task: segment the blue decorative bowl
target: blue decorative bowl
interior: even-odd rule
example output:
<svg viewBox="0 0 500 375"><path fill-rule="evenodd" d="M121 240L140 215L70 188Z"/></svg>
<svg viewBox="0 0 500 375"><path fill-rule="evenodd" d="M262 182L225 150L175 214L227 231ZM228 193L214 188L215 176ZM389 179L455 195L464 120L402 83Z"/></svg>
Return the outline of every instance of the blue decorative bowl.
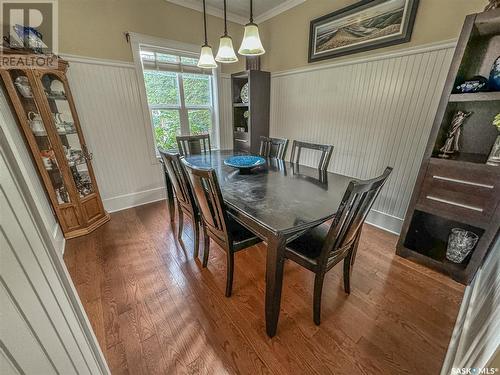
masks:
<svg viewBox="0 0 500 375"><path fill-rule="evenodd" d="M242 172L247 172L251 169L255 167L260 166L265 164L265 159L261 157L248 155L243 155L241 156L234 156L224 160L224 164L231 167L239 169Z"/></svg>

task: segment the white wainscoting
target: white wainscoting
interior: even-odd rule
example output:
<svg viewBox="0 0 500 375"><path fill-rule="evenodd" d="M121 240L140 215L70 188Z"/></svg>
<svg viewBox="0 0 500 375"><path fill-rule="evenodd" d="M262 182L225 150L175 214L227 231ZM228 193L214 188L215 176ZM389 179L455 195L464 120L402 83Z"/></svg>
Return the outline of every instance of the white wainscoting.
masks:
<svg viewBox="0 0 500 375"><path fill-rule="evenodd" d="M0 223L0 304L2 311L0 341L0 374L110 374L109 370L63 262L59 249L55 249L51 236L53 232L46 227L44 212L38 208L43 203L37 193L32 187L21 160L16 155L2 124L0 131L0 204L2 208Z"/></svg>
<svg viewBox="0 0 500 375"><path fill-rule="evenodd" d="M132 64L119 64L111 62L94 61L89 59L70 59L70 67L68 71L68 77L88 147L93 154L93 165L105 208L111 212L165 198L164 185L160 164L152 164L145 129L136 73Z"/></svg>
<svg viewBox="0 0 500 375"><path fill-rule="evenodd" d="M455 327L441 373L441 375L447 375L451 373L452 368L483 368L489 365L500 345L500 239L497 239L486 260L477 273L474 280L466 289Z"/></svg>
<svg viewBox="0 0 500 375"><path fill-rule="evenodd" d="M382 172L386 166L392 166L394 170L373 208L368 219L370 223L396 233L400 231L439 101L454 50L454 43L447 43L409 50L365 60L309 68L273 74L271 86L271 136L321 143L329 143L335 146L330 167L331 171L363 179L374 177ZM313 165L318 155L304 154L303 163Z"/></svg>

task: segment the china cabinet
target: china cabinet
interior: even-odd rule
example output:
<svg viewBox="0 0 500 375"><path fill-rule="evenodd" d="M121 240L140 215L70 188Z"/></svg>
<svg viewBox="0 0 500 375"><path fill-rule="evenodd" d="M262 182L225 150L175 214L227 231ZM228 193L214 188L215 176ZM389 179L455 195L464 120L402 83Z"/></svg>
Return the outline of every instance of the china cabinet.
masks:
<svg viewBox="0 0 500 375"><path fill-rule="evenodd" d="M231 75L232 88L233 114L232 118L233 124L233 149L237 151L249 153L258 154L260 149L260 136L269 137L270 101L270 73L256 70L248 70Z"/></svg>
<svg viewBox="0 0 500 375"><path fill-rule="evenodd" d="M91 163L92 155L87 149L66 75L68 63L59 58L58 69L39 69L9 68L1 71L2 81L9 96L19 124L32 155L59 223L66 238L72 238L87 234L109 220L109 215L104 209Z"/></svg>
<svg viewBox="0 0 500 375"><path fill-rule="evenodd" d="M492 123L500 108L500 92L491 83L486 91L461 91L465 82L477 80L490 75L490 71L500 52L500 8L483 13L470 15L466 19L455 52L413 193L403 226L397 249L397 254L446 274L464 285L470 283L498 236L500 219L500 167L488 162L488 157L498 135L497 129ZM469 232L477 239L477 243L463 260L455 261L447 253L452 232L458 230ZM466 122L460 127L461 137L457 139L459 151L445 146L450 139L451 124L459 112L467 115Z"/></svg>

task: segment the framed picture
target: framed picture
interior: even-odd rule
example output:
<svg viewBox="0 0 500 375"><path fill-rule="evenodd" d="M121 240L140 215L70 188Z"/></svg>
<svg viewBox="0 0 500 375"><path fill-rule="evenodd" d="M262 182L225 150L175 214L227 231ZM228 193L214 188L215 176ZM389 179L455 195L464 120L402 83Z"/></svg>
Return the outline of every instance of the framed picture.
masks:
<svg viewBox="0 0 500 375"><path fill-rule="evenodd" d="M363 0L357 3L311 21L310 25L309 48L309 63L321 60L378 48L406 42L410 40L419 0Z"/></svg>

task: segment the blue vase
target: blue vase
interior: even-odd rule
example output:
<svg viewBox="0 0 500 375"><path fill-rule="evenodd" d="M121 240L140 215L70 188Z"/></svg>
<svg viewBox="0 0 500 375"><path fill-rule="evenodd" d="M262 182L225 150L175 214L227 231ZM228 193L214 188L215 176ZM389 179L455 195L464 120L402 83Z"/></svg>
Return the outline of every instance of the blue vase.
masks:
<svg viewBox="0 0 500 375"><path fill-rule="evenodd" d="M500 91L500 55L495 61L491 69L489 80L489 86L490 90L495 91Z"/></svg>

